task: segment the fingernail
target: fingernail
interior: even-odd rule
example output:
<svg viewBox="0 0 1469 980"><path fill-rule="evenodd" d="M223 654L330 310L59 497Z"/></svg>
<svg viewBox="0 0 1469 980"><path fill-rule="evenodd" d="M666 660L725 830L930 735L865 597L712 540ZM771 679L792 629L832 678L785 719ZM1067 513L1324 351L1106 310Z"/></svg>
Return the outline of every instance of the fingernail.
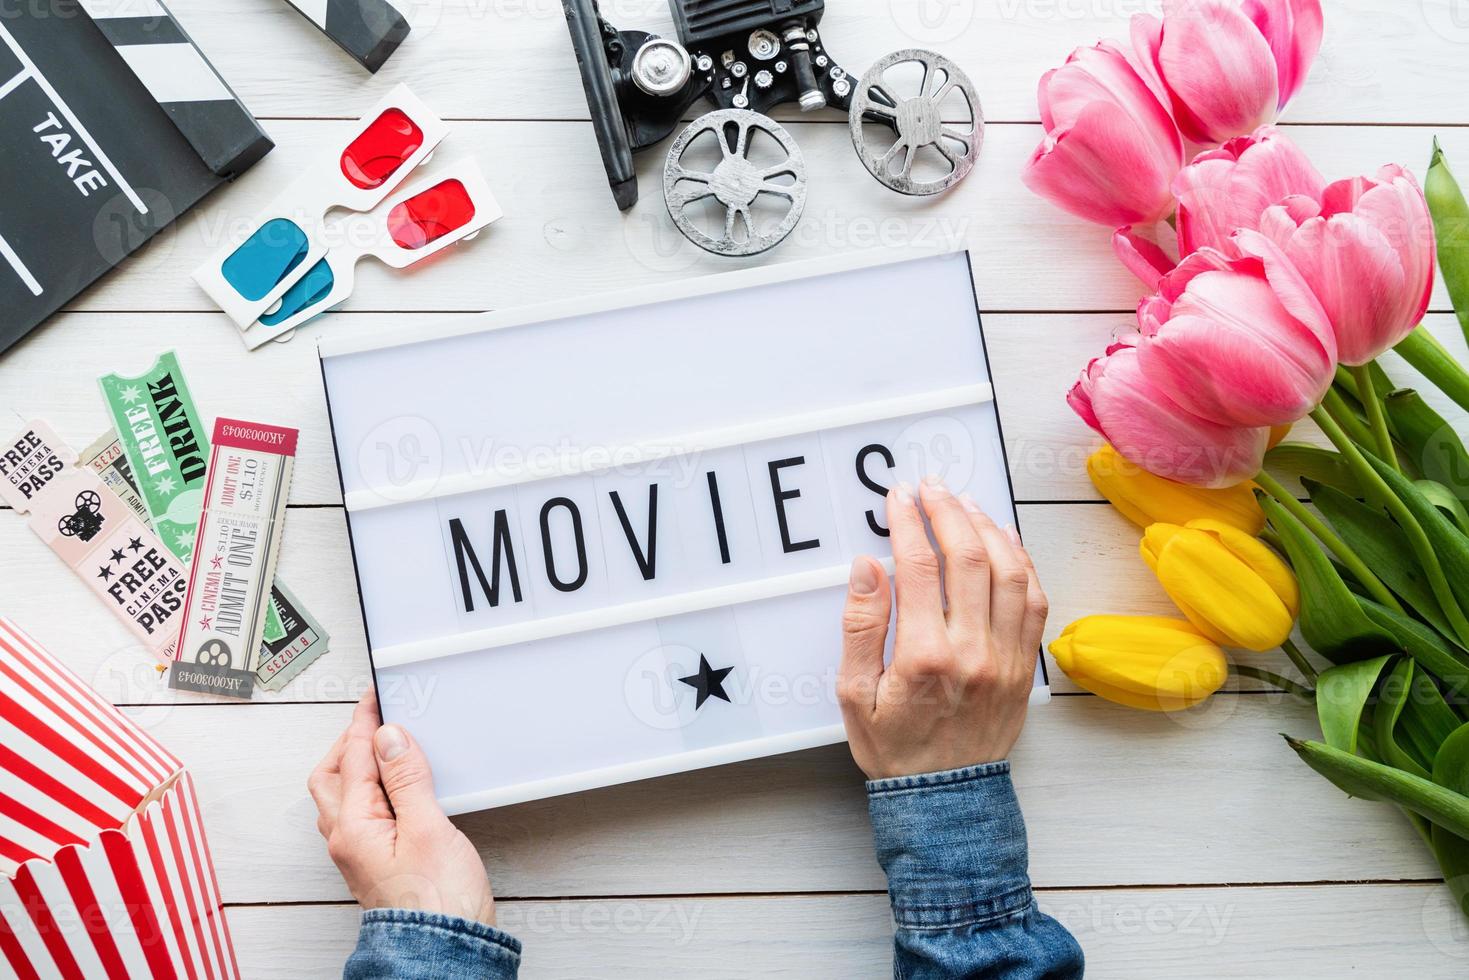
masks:
<svg viewBox="0 0 1469 980"><path fill-rule="evenodd" d="M971 513L982 513L981 508L968 493L964 493L958 498L960 503L964 510Z"/></svg>
<svg viewBox="0 0 1469 980"><path fill-rule="evenodd" d="M897 502L901 505L910 507L915 505L915 501L912 486L905 481L899 483L896 489L897 495Z"/></svg>
<svg viewBox="0 0 1469 980"><path fill-rule="evenodd" d="M1003 529L1011 543L1018 547L1023 547L1022 541L1018 531L1013 524L1006 524Z"/></svg>
<svg viewBox="0 0 1469 980"><path fill-rule="evenodd" d="M925 497L942 498L952 495L939 476L930 474L924 478L921 488L921 492Z"/></svg>
<svg viewBox="0 0 1469 980"><path fill-rule="evenodd" d="M408 743L405 731L399 726L392 724L387 724L380 727L376 733L374 739L375 748L379 756L383 761L392 762L408 750Z"/></svg>
<svg viewBox="0 0 1469 980"><path fill-rule="evenodd" d="M856 558L852 565L849 582L852 593L856 595L869 595L875 593L878 587L878 578L872 561L864 557Z"/></svg>

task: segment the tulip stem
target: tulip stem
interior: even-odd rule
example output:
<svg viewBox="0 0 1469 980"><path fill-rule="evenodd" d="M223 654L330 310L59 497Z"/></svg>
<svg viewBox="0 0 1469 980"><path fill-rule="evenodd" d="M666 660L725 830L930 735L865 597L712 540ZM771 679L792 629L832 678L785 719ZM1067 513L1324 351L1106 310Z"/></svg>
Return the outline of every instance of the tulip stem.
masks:
<svg viewBox="0 0 1469 980"><path fill-rule="evenodd" d="M1342 429L1357 443L1370 445L1375 441L1371 431L1348 403L1337 388L1333 387L1327 391L1322 404Z"/></svg>
<svg viewBox="0 0 1469 980"><path fill-rule="evenodd" d="M1406 535L1434 593L1459 642L1469 644L1469 624L1445 576L1439 559L1421 525L1403 502L1393 491L1326 410L1319 406L1310 413L1313 419L1341 453L1371 499L1379 499Z"/></svg>
<svg viewBox="0 0 1469 980"><path fill-rule="evenodd" d="M1393 349L1462 408L1469 409L1469 374L1430 332L1421 324Z"/></svg>
<svg viewBox="0 0 1469 980"><path fill-rule="evenodd" d="M1281 647L1293 664L1307 680L1314 684L1317 678L1317 672L1301 651L1289 637L1281 642Z"/></svg>
<svg viewBox="0 0 1469 980"><path fill-rule="evenodd" d="M1231 664L1229 670L1237 676L1258 680L1272 685L1284 692L1299 698L1309 703L1315 703L1315 691L1311 688L1307 687L1273 672L1245 665Z"/></svg>
<svg viewBox="0 0 1469 980"><path fill-rule="evenodd" d="M1355 381L1359 394L1359 399L1364 408L1377 451L1377 455L1395 469L1402 471L1396 456L1384 411L1382 401L1378 396L1367 365L1351 366L1350 371Z"/></svg>
<svg viewBox="0 0 1469 980"><path fill-rule="evenodd" d="M1303 504L1283 486L1262 470L1253 480L1314 534L1342 563L1369 592L1376 601L1400 613L1407 614L1396 597L1366 565L1360 557L1314 513Z"/></svg>

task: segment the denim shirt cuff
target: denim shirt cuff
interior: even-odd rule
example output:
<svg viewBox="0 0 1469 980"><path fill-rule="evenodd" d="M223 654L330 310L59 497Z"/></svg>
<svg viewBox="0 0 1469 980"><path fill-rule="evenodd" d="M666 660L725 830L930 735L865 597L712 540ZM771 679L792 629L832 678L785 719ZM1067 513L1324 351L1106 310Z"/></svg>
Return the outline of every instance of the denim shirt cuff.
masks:
<svg viewBox="0 0 1469 980"><path fill-rule="evenodd" d="M400 955L423 951L427 946L458 970L453 976L470 976L510 980L517 975L522 951L521 942L506 932L481 922L440 913L394 908L381 908L363 911L358 949L371 948L392 950Z"/></svg>
<svg viewBox="0 0 1469 980"><path fill-rule="evenodd" d="M895 920L902 928L950 928L979 924L1028 911L1033 901L1029 877L1024 823L1010 777L1008 760L944 771L869 781L866 785L878 859L887 875Z"/></svg>

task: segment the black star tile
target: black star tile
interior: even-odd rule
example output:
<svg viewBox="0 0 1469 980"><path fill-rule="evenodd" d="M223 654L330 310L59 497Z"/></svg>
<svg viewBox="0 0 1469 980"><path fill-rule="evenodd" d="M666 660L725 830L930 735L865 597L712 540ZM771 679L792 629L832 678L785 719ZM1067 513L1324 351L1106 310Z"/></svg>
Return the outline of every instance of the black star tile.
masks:
<svg viewBox="0 0 1469 980"><path fill-rule="evenodd" d="M679 678L679 681L696 689L696 710L702 706L708 698L712 696L731 702L723 687L723 682L733 668L729 667L713 669L705 657L701 653L699 670L695 674Z"/></svg>
<svg viewBox="0 0 1469 980"><path fill-rule="evenodd" d="M143 547L140 538L130 538L128 546L129 550L135 552L139 550Z"/></svg>
<svg viewBox="0 0 1469 980"><path fill-rule="evenodd" d="M108 566L104 565L100 567L98 577L105 581L109 579L112 571Z"/></svg>
<svg viewBox="0 0 1469 980"><path fill-rule="evenodd" d="M120 563L124 561L126 557L120 549L113 549L109 560L118 563Z"/></svg>

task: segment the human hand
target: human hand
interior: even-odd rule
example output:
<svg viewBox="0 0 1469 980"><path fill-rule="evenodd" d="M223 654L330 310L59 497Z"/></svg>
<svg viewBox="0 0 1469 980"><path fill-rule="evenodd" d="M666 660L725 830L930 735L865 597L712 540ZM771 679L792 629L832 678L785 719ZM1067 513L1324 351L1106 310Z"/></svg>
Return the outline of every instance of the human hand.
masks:
<svg viewBox="0 0 1469 980"><path fill-rule="evenodd" d="M884 652L893 600L886 570L873 557L859 557L853 563L843 624L844 652L837 688L853 757L870 779L939 771L1001 760L1008 755L1023 725L1048 606L1030 559L1012 527L1002 532L968 496L956 497L932 476L923 482L917 499L905 483L888 492L886 511L895 563L897 618L892 663L884 668ZM936 555L925 532L923 513L927 513L943 559Z"/></svg>
<svg viewBox="0 0 1469 980"><path fill-rule="evenodd" d="M375 695L369 691L358 703L350 724L308 779L308 788L319 810L318 829L327 842L329 854L362 908L399 908L435 912L495 924L493 898L485 870L475 847L449 820L436 800L429 765L423 751L400 725L381 725Z"/></svg>

